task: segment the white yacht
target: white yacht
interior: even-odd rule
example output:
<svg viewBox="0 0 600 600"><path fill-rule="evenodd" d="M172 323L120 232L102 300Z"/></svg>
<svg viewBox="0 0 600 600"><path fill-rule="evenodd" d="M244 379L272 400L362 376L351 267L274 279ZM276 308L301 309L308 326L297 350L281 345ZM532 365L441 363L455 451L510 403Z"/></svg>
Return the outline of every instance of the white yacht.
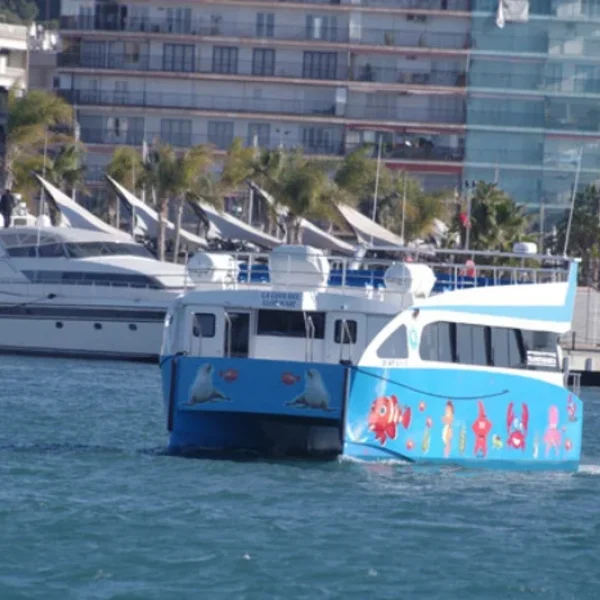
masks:
<svg viewBox="0 0 600 600"><path fill-rule="evenodd" d="M120 238L108 233L68 227L34 227L26 225L0 229L0 352L141 360L156 360L159 353L165 312L174 298L193 285L185 265L157 261L144 247L125 236Z"/></svg>

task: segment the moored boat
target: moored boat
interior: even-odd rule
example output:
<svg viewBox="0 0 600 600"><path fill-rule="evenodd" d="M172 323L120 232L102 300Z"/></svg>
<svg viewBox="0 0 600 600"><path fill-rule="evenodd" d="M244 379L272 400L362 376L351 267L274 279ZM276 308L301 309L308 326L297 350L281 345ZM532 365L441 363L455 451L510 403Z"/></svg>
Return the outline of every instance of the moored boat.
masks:
<svg viewBox="0 0 600 600"><path fill-rule="evenodd" d="M376 290L343 285L329 286L330 264L320 252L299 247L281 247L269 255L269 283L237 283L202 291L191 291L179 297L170 308L165 321L161 365L171 451L185 453L244 450L268 454L344 456L368 460L400 459L408 462L508 468L574 470L581 453L582 402L567 384L558 338L570 329L577 278L577 262L569 261L567 270L540 271L524 283L451 290L431 296L437 278L428 265L399 263L389 267L384 276L385 288Z"/></svg>

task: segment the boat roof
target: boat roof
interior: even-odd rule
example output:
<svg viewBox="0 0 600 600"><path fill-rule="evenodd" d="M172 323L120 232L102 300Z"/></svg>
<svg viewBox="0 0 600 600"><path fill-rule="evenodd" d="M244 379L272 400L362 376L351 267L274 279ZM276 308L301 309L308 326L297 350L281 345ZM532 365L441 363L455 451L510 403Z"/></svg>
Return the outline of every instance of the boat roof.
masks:
<svg viewBox="0 0 600 600"><path fill-rule="evenodd" d="M144 247L136 242L129 236L116 238L113 234L95 230L72 227L57 227L53 226L37 228L38 227L25 226L0 229L0 242L7 248L20 246L37 245L39 235L39 245L58 243L112 242L117 243L133 244Z"/></svg>
<svg viewBox="0 0 600 600"><path fill-rule="evenodd" d="M567 280L543 283L530 283L513 285L482 287L450 291L435 295L415 303L413 308L425 311L434 311L470 317L502 320L506 327L523 327L525 323L531 328L562 334L567 333L571 328L577 286L578 258L570 262Z"/></svg>
<svg viewBox="0 0 600 600"><path fill-rule="evenodd" d="M234 307L238 309L260 309L302 311L345 311L369 314L396 315L403 308L401 295L393 294L377 293L361 288L348 289L330 288L322 290L300 291L290 291L282 287L258 285L224 289L211 289L197 288L180 297L179 305Z"/></svg>

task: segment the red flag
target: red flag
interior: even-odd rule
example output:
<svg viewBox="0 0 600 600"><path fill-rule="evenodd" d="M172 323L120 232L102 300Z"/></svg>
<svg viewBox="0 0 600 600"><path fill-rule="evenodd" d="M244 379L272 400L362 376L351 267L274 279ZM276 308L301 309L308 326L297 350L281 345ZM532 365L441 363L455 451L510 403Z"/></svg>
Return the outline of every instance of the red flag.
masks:
<svg viewBox="0 0 600 600"><path fill-rule="evenodd" d="M466 228L470 228L471 227L471 223L466 213L462 212L461 212L459 216L462 226Z"/></svg>

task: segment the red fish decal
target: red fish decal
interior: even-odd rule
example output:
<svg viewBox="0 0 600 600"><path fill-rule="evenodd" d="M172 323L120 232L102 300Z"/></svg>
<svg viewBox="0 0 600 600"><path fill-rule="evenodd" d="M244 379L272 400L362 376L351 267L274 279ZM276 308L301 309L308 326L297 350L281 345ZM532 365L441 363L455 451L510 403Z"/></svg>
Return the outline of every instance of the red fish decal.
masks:
<svg viewBox="0 0 600 600"><path fill-rule="evenodd" d="M508 434L507 445L515 449L525 450L526 442L526 438L528 430L528 407L524 402L522 405L521 416L520 420L515 414L514 409L514 404L511 402L508 407L507 414L507 432Z"/></svg>
<svg viewBox="0 0 600 600"><path fill-rule="evenodd" d="M233 382L237 380L239 374L237 370L233 369L227 369L229 370L221 371L219 373L219 377L228 382Z"/></svg>
<svg viewBox="0 0 600 600"><path fill-rule="evenodd" d="M284 372L281 376L281 382L286 385L292 385L300 381L301 377L292 373L288 372Z"/></svg>
<svg viewBox="0 0 600 600"><path fill-rule="evenodd" d="M400 424L407 430L411 421L411 409L407 407L402 408L398 403L397 397L393 395L388 397L386 396L378 397L372 404L368 418L368 424L369 430L373 432L377 439L383 446L388 438L395 439L397 431L397 425Z"/></svg>

